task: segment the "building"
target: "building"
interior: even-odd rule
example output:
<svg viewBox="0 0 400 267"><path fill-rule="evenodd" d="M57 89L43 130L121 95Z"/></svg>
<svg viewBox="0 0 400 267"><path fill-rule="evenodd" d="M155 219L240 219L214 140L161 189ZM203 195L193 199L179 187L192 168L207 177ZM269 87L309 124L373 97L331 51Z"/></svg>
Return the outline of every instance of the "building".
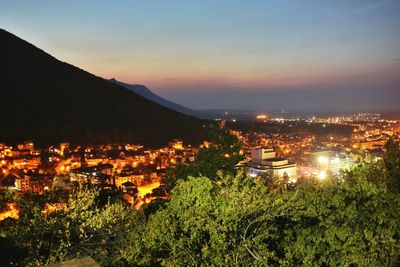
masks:
<svg viewBox="0 0 400 267"><path fill-rule="evenodd" d="M31 141L27 141L25 142L17 145L18 150L28 150L32 152L34 151L34 143Z"/></svg>
<svg viewBox="0 0 400 267"><path fill-rule="evenodd" d="M85 167L81 167L77 169L72 170L70 173L70 178L71 182L87 183L96 184L112 184L113 165L109 164L98 164L100 165Z"/></svg>
<svg viewBox="0 0 400 267"><path fill-rule="evenodd" d="M345 153L340 153L333 151L320 151L316 152L312 152L308 153L311 162L311 166L309 166L309 173L316 176L321 179L325 179L326 175L328 171L336 175L340 173L341 171L350 169L355 163L354 158L350 156Z"/></svg>
<svg viewBox="0 0 400 267"><path fill-rule="evenodd" d="M373 140L360 140L353 142L352 143L352 148L356 150L361 150L372 149L383 148L386 143L387 143L388 139L377 139Z"/></svg>
<svg viewBox="0 0 400 267"><path fill-rule="evenodd" d="M286 178L290 181L297 181L297 167L295 163L291 163L288 159L275 157L277 156L273 149L269 148L259 148L251 151L252 158L251 161L246 163L246 172L252 177L263 176L265 177L281 179Z"/></svg>
<svg viewBox="0 0 400 267"><path fill-rule="evenodd" d="M169 147L170 147L176 150L183 150L183 148L184 150L183 141L175 139L170 142L169 143Z"/></svg>

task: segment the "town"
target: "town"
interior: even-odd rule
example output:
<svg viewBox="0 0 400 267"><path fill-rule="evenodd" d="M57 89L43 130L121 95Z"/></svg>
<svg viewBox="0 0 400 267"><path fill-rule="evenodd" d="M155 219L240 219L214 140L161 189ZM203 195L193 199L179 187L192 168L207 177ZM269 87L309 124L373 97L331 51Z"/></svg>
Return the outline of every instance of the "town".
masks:
<svg viewBox="0 0 400 267"><path fill-rule="evenodd" d="M0 266L367 266L400 266L400 34L400 2L387 0L343 1L96 1L20 1L2 0L0 4L0 97L2 111L0 133Z"/></svg>
<svg viewBox="0 0 400 267"><path fill-rule="evenodd" d="M0 142L0 167L1 189L17 194L23 194L28 192L41 194L48 190L69 189L78 184L89 184L97 186L106 192L120 192L125 201L137 209L157 198L168 200L169 194L166 188L165 180L171 170L178 164L188 164L194 161L198 150L209 145L207 141L197 147L185 144L179 140L172 140L166 148L150 149L137 144L114 144L85 146L81 145L72 145L66 142L44 148L36 148L33 140L12 146ZM362 161L371 162L379 161L385 153L384 146L390 138L400 141L400 121L383 119L379 114L367 114L363 113L344 117L295 119L291 118L269 118L264 115L259 115L254 119L288 126L292 131L273 131L263 132L230 130L240 141L242 146L240 153L246 158L236 166L242 168L244 172L254 178L259 177L287 185L293 185L299 179L314 177L324 180L328 175L336 175ZM332 131L319 135L300 127L290 127L294 123L300 123L316 127L327 128L337 125L344 125L352 128L350 134L344 134ZM0 220L10 217L17 218L15 203L8 203L7 209L0 214ZM220 123L221 127L226 125Z"/></svg>

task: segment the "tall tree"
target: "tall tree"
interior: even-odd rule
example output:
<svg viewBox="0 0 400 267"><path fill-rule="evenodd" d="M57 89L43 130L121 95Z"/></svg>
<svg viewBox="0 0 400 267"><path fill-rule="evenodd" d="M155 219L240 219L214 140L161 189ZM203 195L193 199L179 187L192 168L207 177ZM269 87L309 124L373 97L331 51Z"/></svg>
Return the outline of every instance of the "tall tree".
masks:
<svg viewBox="0 0 400 267"><path fill-rule="evenodd" d="M385 186L374 184L358 172L349 172L341 183L309 182L305 181L294 190L270 191L262 184L239 173L235 176L220 174L218 180L202 176L179 181L173 190L171 199L165 208L150 216L147 223L142 224L139 230L132 232L130 245L123 254L128 263L138 265L192 266L201 265L219 265L318 266L398 266L400 258L400 199L399 195L388 191Z"/></svg>
<svg viewBox="0 0 400 267"><path fill-rule="evenodd" d="M108 203L104 206L99 205L99 193L95 188L82 188L73 191L65 198L44 198L40 196L25 196L18 201L21 208L20 219L5 231L4 235L11 247L18 251L18 258L11 259L13 262L2 262L6 265L10 264L26 266L35 266L68 260L76 257L91 256L103 265L109 265L114 266L122 262L118 252L124 245L125 236L135 222L136 211L130 208L123 203ZM43 202L48 200L56 202L46 202L56 209L47 211Z"/></svg>
<svg viewBox="0 0 400 267"><path fill-rule="evenodd" d="M240 154L241 147L240 140L226 129L214 129L210 134L210 141L208 145L200 148L196 155L194 162L187 164L182 164L178 165L172 178L168 179L169 188L172 188L178 179L182 179L186 180L189 176L196 177L203 175L213 180L218 179L217 171L222 171L226 173L233 174L237 172L237 164L245 158L241 152Z"/></svg>
<svg viewBox="0 0 400 267"><path fill-rule="evenodd" d="M400 148L399 143L395 142L391 137L385 145L386 154L384 160L385 165L386 167L389 180L389 186L388 184L389 189L393 190L400 193Z"/></svg>

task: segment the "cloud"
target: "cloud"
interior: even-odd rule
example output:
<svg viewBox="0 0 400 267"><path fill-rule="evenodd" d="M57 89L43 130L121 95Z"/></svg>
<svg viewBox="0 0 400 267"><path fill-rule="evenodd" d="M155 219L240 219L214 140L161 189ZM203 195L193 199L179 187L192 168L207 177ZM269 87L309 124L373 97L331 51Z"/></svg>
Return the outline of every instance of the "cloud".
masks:
<svg viewBox="0 0 400 267"><path fill-rule="evenodd" d="M388 0L384 1L380 1L376 3L365 6L361 8L355 9L351 11L340 15L332 18L330 21L338 21L348 17L350 17L364 13L370 10L381 6L387 4L387 3L393 1L391 0Z"/></svg>

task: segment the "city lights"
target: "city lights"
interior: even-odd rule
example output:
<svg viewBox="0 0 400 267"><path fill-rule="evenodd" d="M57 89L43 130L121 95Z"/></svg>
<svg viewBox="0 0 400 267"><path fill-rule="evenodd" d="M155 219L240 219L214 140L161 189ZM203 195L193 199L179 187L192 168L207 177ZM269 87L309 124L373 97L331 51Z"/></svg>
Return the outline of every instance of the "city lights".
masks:
<svg viewBox="0 0 400 267"><path fill-rule="evenodd" d="M325 171L321 171L320 173L319 171L318 177L320 180L324 180L327 176L326 172Z"/></svg>
<svg viewBox="0 0 400 267"><path fill-rule="evenodd" d="M104 1L4 1L0 2L1 116L0 143L0 266L259 266L400 266L400 0L306 1Z"/></svg>
<svg viewBox="0 0 400 267"><path fill-rule="evenodd" d="M195 160L198 149L206 149L214 145L207 140L197 147L189 145L184 146L183 141L175 139L170 141L166 147L154 149L135 144L110 144L86 146L81 154L82 146L63 143L43 149L36 149L33 142L25 142L12 147L0 142L0 175L10 180L8 188L20 193L33 192L41 194L56 188L69 187L73 183L90 183L110 190L113 186L125 194L124 199L137 209L159 197L168 197L163 193L167 170L173 168L178 164L189 164ZM268 176L272 179L277 179L294 185L299 178L309 179L313 176L322 181L327 178L328 172L335 176L342 170L351 169L357 157L362 158L368 155L368 159L378 160L383 152L383 146L390 137L399 139L400 121L370 120L363 122L354 122L347 117L325 118L313 117L314 123L330 125L333 129L327 128L325 138L319 138L307 129L307 124L298 129L292 128L290 132L280 130L293 126L300 119L296 118L282 118L281 114L270 121L274 128L259 131L245 132L230 130L241 141L241 147L237 154L226 150L221 156L223 160L231 160L234 155L241 155L245 157L238 166L250 169L247 173L251 178ZM334 123L352 127L349 136L344 136L334 130ZM269 117L265 114L259 114L257 118L263 120ZM42 151L46 151L45 157L42 157ZM110 154L118 156L110 158ZM234 149L231 144L228 149ZM65 180L58 178L65 176Z"/></svg>
<svg viewBox="0 0 400 267"><path fill-rule="evenodd" d="M318 163L322 165L323 164L328 164L329 162L329 161L328 157L324 156L320 156L319 158L318 156Z"/></svg>
<svg viewBox="0 0 400 267"><path fill-rule="evenodd" d="M259 115L258 114L256 118L261 120L262 119L267 119L267 115L263 114Z"/></svg>

